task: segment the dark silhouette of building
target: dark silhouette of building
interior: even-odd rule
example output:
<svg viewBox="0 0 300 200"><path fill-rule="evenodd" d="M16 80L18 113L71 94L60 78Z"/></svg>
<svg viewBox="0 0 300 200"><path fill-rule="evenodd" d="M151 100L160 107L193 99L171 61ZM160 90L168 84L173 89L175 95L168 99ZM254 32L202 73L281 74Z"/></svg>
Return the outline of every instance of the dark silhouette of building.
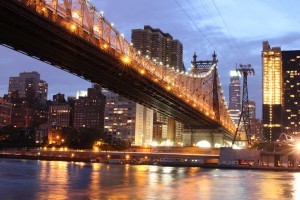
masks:
<svg viewBox="0 0 300 200"><path fill-rule="evenodd" d="M9 84L8 93L9 97L11 96L13 92L18 91L19 91L19 97L22 98L27 98L27 101L30 103L34 101L36 103L45 105L47 100L48 89L48 85L45 81L41 80L40 79L40 75L38 72L32 71L34 72L26 72L20 73L18 77L10 77L9 80Z"/></svg>
<svg viewBox="0 0 300 200"><path fill-rule="evenodd" d="M102 88L95 84L93 88L88 88L88 93L87 97L80 97L74 101L74 128L86 127L87 128L97 128L103 130L104 128L104 115L106 99L104 95L102 94L101 89Z"/></svg>
<svg viewBox="0 0 300 200"><path fill-rule="evenodd" d="M66 103L65 96L64 94L59 93L55 95L53 95L53 104L65 104Z"/></svg>
<svg viewBox="0 0 300 200"><path fill-rule="evenodd" d="M282 57L282 69L283 91L283 124L284 132L289 134L296 135L300 135L300 50L296 50L292 51L281 51Z"/></svg>
<svg viewBox="0 0 300 200"><path fill-rule="evenodd" d="M57 95L53 95L53 104L49 106L49 111L48 124L60 127L66 127L71 126L71 106L66 102L64 98L64 94L62 94L58 93Z"/></svg>

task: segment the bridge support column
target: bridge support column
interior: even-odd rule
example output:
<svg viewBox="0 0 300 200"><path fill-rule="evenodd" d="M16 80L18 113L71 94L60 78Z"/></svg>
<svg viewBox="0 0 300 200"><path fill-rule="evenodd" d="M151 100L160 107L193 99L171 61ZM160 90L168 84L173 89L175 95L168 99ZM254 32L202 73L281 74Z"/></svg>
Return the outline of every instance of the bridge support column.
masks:
<svg viewBox="0 0 300 200"><path fill-rule="evenodd" d="M205 141L209 143L211 147L216 147L225 146L229 145L225 142L227 141L226 134L222 130L218 129L184 129L183 132L183 145L186 146L196 146L198 142L203 142Z"/></svg>
<svg viewBox="0 0 300 200"><path fill-rule="evenodd" d="M169 117L168 120L168 124L167 135L167 139L169 139L169 140L174 142L175 140L175 126L176 124L174 119Z"/></svg>

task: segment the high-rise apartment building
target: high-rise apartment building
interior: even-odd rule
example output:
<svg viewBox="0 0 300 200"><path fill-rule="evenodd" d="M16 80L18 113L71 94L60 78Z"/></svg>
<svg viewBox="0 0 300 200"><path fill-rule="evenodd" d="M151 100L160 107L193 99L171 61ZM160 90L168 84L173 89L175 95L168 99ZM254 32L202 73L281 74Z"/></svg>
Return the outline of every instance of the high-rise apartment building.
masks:
<svg viewBox="0 0 300 200"><path fill-rule="evenodd" d="M146 144L149 145L152 143L153 137L153 110L150 109L137 103L136 106L135 126L135 143L133 144L141 146Z"/></svg>
<svg viewBox="0 0 300 200"><path fill-rule="evenodd" d="M48 85L45 81L41 80L40 79L40 75L38 72L32 71L34 72L26 72L20 73L18 77L10 77L9 80L9 86L8 93L9 97L11 96L12 92L18 91L19 93L19 97L22 98L27 98L34 99L38 100L38 103L42 104L46 104L48 91Z"/></svg>
<svg viewBox="0 0 300 200"><path fill-rule="evenodd" d="M274 47L270 48L268 41L264 41L263 44L262 58L263 72L263 108L262 106L263 112L262 111L263 117L262 121L263 125L263 133L265 140L270 141L276 141L279 137L282 131L282 71L281 64L282 60L281 47Z"/></svg>
<svg viewBox="0 0 300 200"><path fill-rule="evenodd" d="M283 124L283 131L288 134L299 135L300 133L300 50L296 50L292 51L281 51L282 57L282 69L283 91L283 116L282 120Z"/></svg>
<svg viewBox="0 0 300 200"><path fill-rule="evenodd" d="M174 40L172 36L168 33L164 33L159 29L153 29L151 26L147 25L142 29L133 29L132 32L131 40L133 44L133 47L140 51L142 55L147 57L168 67L173 67L181 71L185 71L183 63L183 48L182 43L178 40Z"/></svg>
<svg viewBox="0 0 300 200"><path fill-rule="evenodd" d="M149 145L152 141L153 135L153 111L133 101L121 96L107 90L103 90L103 93L106 97L105 115L104 122L104 128L107 133L112 136L113 139L128 140L134 141L133 144L141 146L147 144Z"/></svg>
<svg viewBox="0 0 300 200"><path fill-rule="evenodd" d="M74 125L73 123L74 128L86 127L87 128L97 128L103 130L104 128L104 119L105 101L106 97L102 94L101 89L98 85L94 85L94 87L88 89L87 96L83 97L81 96L77 99L74 102Z"/></svg>
<svg viewBox="0 0 300 200"><path fill-rule="evenodd" d="M241 88L240 77L241 77L239 73L235 71L230 71L230 76L229 95L229 105L228 110L229 114L234 121L235 124L238 124L241 112Z"/></svg>
<svg viewBox="0 0 300 200"><path fill-rule="evenodd" d="M103 93L106 97L106 101L104 119L104 131L110 135L115 139L134 139L135 127L135 121L136 103L126 98L107 90L102 90Z"/></svg>

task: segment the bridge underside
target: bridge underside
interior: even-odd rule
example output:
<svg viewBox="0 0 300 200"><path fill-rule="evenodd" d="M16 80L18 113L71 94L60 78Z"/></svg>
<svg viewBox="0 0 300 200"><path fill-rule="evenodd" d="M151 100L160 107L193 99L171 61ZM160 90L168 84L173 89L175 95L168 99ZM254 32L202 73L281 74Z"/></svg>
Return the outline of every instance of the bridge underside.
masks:
<svg viewBox="0 0 300 200"><path fill-rule="evenodd" d="M92 82L97 83L106 88L146 106L158 111L183 123L189 127L206 128L216 128L221 126L197 111L180 99L166 92L166 90L153 82L145 78L140 74L128 66L124 65L118 57L112 55L115 50L102 50L93 44L94 41L88 41L87 37L83 39L56 24L15 1L0 1L0 44L8 46L15 50L69 72Z"/></svg>

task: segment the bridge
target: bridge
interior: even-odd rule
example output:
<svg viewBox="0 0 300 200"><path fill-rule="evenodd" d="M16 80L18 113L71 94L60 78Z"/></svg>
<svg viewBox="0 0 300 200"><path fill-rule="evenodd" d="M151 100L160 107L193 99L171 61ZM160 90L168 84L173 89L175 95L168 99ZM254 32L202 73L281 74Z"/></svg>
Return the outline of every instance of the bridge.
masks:
<svg viewBox="0 0 300 200"><path fill-rule="evenodd" d="M215 52L211 61L197 61L194 54L193 67L189 72L178 71L147 58L134 48L102 14L87 0L0 0L0 44L42 61L83 78L135 101L160 112L181 122L190 129L199 130L209 129L214 130L220 130L228 140L232 139L236 128L228 113L226 104L219 79L217 61Z"/></svg>

